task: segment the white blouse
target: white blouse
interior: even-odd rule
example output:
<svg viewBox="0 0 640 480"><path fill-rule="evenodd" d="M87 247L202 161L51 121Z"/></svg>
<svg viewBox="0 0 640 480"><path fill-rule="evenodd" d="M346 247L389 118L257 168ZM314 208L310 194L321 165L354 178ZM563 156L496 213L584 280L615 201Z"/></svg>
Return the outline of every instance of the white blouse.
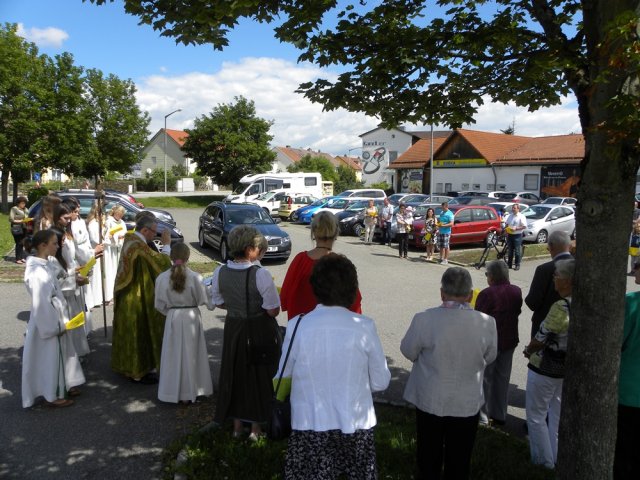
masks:
<svg viewBox="0 0 640 480"><path fill-rule="evenodd" d="M260 268L256 273L256 286L261 295L263 300L262 306L266 311L280 307L280 298L272 277L270 272L265 268ZM219 278L220 268L217 268L213 274L211 285L211 291L212 303L214 306L224 304L224 300L220 292L219 285ZM231 269L244 270L254 265L250 263L239 263L229 260L226 265Z"/></svg>

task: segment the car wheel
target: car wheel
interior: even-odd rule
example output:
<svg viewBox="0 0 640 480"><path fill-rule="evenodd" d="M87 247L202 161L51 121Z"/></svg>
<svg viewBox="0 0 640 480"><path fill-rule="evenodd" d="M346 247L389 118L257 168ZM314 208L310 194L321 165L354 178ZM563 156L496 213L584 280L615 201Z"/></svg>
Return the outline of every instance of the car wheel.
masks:
<svg viewBox="0 0 640 480"><path fill-rule="evenodd" d="M363 234L365 229L364 226L358 223L356 223L353 228L353 229L355 236L359 237Z"/></svg>
<svg viewBox="0 0 640 480"><path fill-rule="evenodd" d="M536 243L541 244L543 244L547 243L548 237L547 231L546 230L542 230L537 234L536 239Z"/></svg>
<svg viewBox="0 0 640 480"><path fill-rule="evenodd" d="M493 242L496 235L496 232L494 231L489 231L486 236L484 244L485 248L486 247L490 246Z"/></svg>
<svg viewBox="0 0 640 480"><path fill-rule="evenodd" d="M228 249L227 245L226 240L222 240L222 242L220 246L220 255L222 259L223 263L229 260L228 253Z"/></svg>
<svg viewBox="0 0 640 480"><path fill-rule="evenodd" d="M200 247L204 249L208 247L208 245L205 239L203 229L200 229L198 233L198 242Z"/></svg>
<svg viewBox="0 0 640 480"><path fill-rule="evenodd" d="M575 227L570 237L571 239L575 240L576 238L576 232Z"/></svg>

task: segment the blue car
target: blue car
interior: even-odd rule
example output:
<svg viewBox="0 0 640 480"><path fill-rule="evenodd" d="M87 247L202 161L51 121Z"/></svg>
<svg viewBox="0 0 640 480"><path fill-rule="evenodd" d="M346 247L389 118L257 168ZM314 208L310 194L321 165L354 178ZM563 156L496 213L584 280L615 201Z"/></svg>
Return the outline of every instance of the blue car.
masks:
<svg viewBox="0 0 640 480"><path fill-rule="evenodd" d="M321 208L327 205L329 202L338 197L332 196L326 197L316 201L309 205L301 208L292 213L291 217L292 221L299 223L306 224L311 223L311 220L314 213Z"/></svg>

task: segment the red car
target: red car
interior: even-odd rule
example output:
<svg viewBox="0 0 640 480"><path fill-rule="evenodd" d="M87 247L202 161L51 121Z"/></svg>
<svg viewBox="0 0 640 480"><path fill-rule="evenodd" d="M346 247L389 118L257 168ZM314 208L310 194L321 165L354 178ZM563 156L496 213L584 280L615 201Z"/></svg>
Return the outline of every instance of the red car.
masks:
<svg viewBox="0 0 640 480"><path fill-rule="evenodd" d="M491 240L492 236L500 232L501 228L500 218L492 207L477 205L451 205L449 208L454 215L454 223L451 234L450 240L450 244L484 243L485 245ZM413 230L408 234L409 244L419 248L425 248L422 242L423 238L421 232L424 227L424 217L413 222ZM436 209L436 217L441 211L441 207Z"/></svg>

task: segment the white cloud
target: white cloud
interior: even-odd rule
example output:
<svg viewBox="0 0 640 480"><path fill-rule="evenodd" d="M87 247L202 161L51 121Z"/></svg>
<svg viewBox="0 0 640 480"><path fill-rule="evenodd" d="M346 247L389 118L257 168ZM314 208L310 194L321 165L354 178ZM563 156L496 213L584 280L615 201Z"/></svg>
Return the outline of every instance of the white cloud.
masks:
<svg viewBox="0 0 640 480"><path fill-rule="evenodd" d="M34 27L26 29L22 23L19 23L17 33L20 36L40 47L51 47L60 48L65 41L69 38L69 35L63 30L53 27L49 27L42 29Z"/></svg>
<svg viewBox="0 0 640 480"><path fill-rule="evenodd" d="M209 74L194 72L178 76L158 75L143 78L137 82L139 103L142 109L148 111L152 119L150 130L154 134L164 126L164 115L178 108L183 109L166 120L169 129L182 129L192 127L194 118L209 114L217 104L233 103L235 97L241 95L254 102L257 116L274 122L270 132L274 137L272 145L309 148L335 154L344 154L351 148L361 145L359 135L376 127L379 120L359 113L352 113L342 109L330 112L324 112L321 105L312 103L295 91L300 83L313 80L320 76L331 79L332 74L309 64L296 64L286 60L271 58L245 58L235 62L225 62L217 73ZM471 129L497 132L508 127L515 117L516 134L531 136L562 134L580 131L575 103L567 99L560 106L531 113L514 105L506 105L487 102L480 108L476 118L477 123L466 127ZM429 127L409 127L408 130L425 130Z"/></svg>

